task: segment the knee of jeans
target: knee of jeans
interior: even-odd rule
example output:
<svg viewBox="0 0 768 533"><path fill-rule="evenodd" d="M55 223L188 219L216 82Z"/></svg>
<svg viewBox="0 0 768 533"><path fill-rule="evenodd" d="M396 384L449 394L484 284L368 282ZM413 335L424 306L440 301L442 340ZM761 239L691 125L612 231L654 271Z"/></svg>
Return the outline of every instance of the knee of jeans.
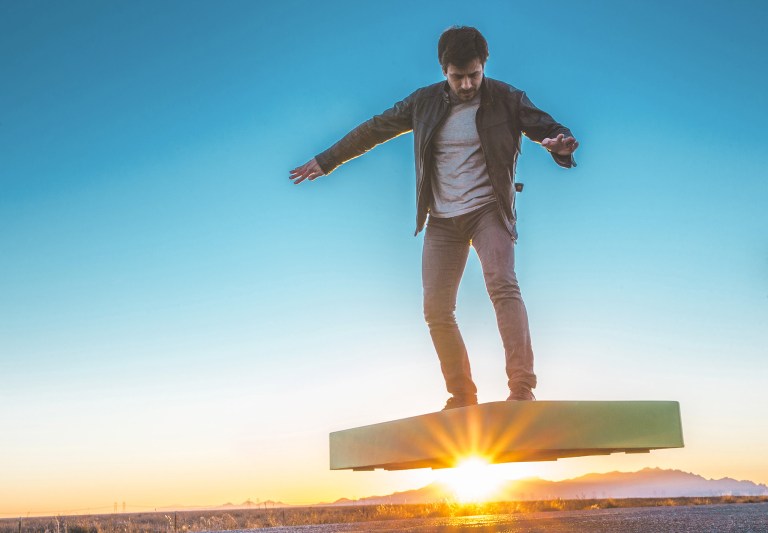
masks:
<svg viewBox="0 0 768 533"><path fill-rule="evenodd" d="M451 325L456 324L455 313L455 306L439 303L424 301L424 316L426 323L430 326Z"/></svg>
<svg viewBox="0 0 768 533"><path fill-rule="evenodd" d="M521 292L516 277L500 280L495 280L487 283L487 290L492 301L511 298L517 299L521 299Z"/></svg>

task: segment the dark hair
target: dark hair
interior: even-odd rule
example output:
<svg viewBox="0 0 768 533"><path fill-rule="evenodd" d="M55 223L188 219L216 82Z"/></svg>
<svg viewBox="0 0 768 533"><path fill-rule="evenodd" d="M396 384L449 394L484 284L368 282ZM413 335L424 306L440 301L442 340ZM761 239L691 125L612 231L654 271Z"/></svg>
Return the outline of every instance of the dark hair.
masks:
<svg viewBox="0 0 768 533"><path fill-rule="evenodd" d="M438 58L443 70L447 69L449 63L457 67L462 68L477 58L484 66L489 55L487 42L480 32L475 27L461 26L453 26L442 33L439 39L438 46Z"/></svg>

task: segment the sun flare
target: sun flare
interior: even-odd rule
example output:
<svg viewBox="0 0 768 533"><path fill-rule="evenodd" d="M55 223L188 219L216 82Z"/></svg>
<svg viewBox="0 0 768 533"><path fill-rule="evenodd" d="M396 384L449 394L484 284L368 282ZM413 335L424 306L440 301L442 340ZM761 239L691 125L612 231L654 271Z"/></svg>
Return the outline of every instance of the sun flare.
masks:
<svg viewBox="0 0 768 533"><path fill-rule="evenodd" d="M453 491L458 501L465 503L481 502L488 501L495 496L503 481L501 473L481 457L471 457L461 461L455 468L443 470L440 476L442 482Z"/></svg>

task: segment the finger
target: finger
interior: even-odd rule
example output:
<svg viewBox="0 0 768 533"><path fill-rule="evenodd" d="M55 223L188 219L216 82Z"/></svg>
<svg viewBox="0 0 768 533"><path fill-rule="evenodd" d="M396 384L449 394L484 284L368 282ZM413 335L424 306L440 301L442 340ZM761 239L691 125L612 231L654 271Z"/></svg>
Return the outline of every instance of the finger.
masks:
<svg viewBox="0 0 768 533"><path fill-rule="evenodd" d="M317 165L314 161L315 160L311 160L297 167L290 172L294 172L299 171L306 171L311 169L314 170Z"/></svg>
<svg viewBox="0 0 768 533"><path fill-rule="evenodd" d="M319 177L323 175L322 171L307 171L291 177L294 181L294 184L298 184L308 179L308 180L312 181Z"/></svg>

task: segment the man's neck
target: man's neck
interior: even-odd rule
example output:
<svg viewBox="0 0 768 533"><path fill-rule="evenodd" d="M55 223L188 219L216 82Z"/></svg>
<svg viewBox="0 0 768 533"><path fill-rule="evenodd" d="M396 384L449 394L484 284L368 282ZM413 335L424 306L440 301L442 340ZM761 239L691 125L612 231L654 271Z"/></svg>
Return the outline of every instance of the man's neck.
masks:
<svg viewBox="0 0 768 533"><path fill-rule="evenodd" d="M480 91L478 90L476 94L469 100L464 100L459 97L453 90L449 90L449 97L452 105L465 104L479 104L480 100Z"/></svg>

